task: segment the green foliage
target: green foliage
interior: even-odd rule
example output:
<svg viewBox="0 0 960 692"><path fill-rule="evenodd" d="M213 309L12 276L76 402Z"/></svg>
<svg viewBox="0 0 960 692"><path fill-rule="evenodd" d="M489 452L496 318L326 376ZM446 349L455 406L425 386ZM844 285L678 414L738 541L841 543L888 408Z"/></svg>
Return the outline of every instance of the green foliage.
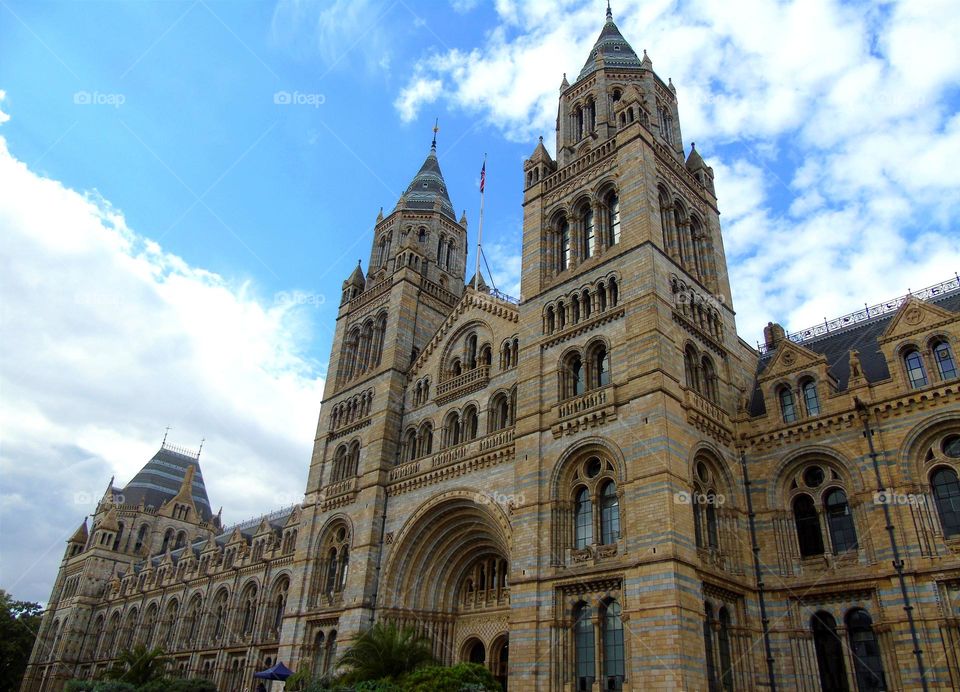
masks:
<svg viewBox="0 0 960 692"><path fill-rule="evenodd" d="M150 682L137 688L137 692L217 692L217 687L213 682L205 679L195 678L188 679L161 679Z"/></svg>
<svg viewBox="0 0 960 692"><path fill-rule="evenodd" d="M368 681L395 680L423 666L435 664L430 640L420 635L411 627L399 628L395 624L379 622L359 636L339 660L338 665L344 669L343 682L347 684Z"/></svg>
<svg viewBox="0 0 960 692"><path fill-rule="evenodd" d="M403 688L388 679L381 680L365 681L356 684L353 688L354 692L403 692Z"/></svg>
<svg viewBox="0 0 960 692"><path fill-rule="evenodd" d="M155 681L164 679L164 670L169 661L161 648L148 649L145 645L138 645L131 649L125 649L119 652L117 659L105 676L106 679L122 681L136 686L142 686Z"/></svg>
<svg viewBox="0 0 960 692"><path fill-rule="evenodd" d="M94 681L71 680L65 683L64 692L92 692L93 689L96 683Z"/></svg>
<svg viewBox="0 0 960 692"><path fill-rule="evenodd" d="M452 692L480 692L489 691L500 692L500 687L489 670L482 665L471 663L462 663L451 667L435 666L425 666L408 674L401 679L402 687L402 692L432 692L436 690L442 690Z"/></svg>
<svg viewBox="0 0 960 692"><path fill-rule="evenodd" d="M0 692L13 692L18 690L29 659L40 624L42 608L40 604L24 601L16 601L5 591L0 588Z"/></svg>

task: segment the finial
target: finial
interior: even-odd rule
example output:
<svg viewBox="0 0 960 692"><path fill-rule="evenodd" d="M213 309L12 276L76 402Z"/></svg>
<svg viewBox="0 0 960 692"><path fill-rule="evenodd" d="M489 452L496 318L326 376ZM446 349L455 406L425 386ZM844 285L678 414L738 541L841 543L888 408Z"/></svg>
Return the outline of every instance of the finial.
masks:
<svg viewBox="0 0 960 692"><path fill-rule="evenodd" d="M438 118L436 118L435 123L433 130L433 138L431 146L431 149L434 150L436 149L436 135L439 130L438 123Z"/></svg>
<svg viewBox="0 0 960 692"><path fill-rule="evenodd" d="M610 0L607 1L606 17L607 21L612 21L613 19L612 15L612 11L610 3Z"/></svg>
<svg viewBox="0 0 960 692"><path fill-rule="evenodd" d="M691 142L691 151L695 150L695 142Z"/></svg>
<svg viewBox="0 0 960 692"><path fill-rule="evenodd" d="M205 442L205 438L202 438L201 441L197 454L196 459L199 460L202 449Z"/></svg>
<svg viewBox="0 0 960 692"><path fill-rule="evenodd" d="M543 137L541 134L539 137L539 143L543 144L542 143L543 141Z"/></svg>
<svg viewBox="0 0 960 692"><path fill-rule="evenodd" d="M168 425L169 426L166 426L164 435L162 443L162 447L165 445L169 431L172 428Z"/></svg>

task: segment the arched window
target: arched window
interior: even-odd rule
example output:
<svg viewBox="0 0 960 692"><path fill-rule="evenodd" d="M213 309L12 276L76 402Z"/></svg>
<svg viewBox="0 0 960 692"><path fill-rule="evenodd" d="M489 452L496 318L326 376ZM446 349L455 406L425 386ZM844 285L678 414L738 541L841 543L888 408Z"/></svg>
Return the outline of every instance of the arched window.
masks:
<svg viewBox="0 0 960 692"><path fill-rule="evenodd" d="M793 512L801 556L805 557L809 556L822 555L824 551L823 542L818 515L813 500L809 495L803 494L797 496L793 503Z"/></svg>
<svg viewBox="0 0 960 692"><path fill-rule="evenodd" d="M796 422L798 418L795 400L792 390L787 385L780 388L778 395L782 416L785 423L791 423Z"/></svg>
<svg viewBox="0 0 960 692"><path fill-rule="evenodd" d="M428 421L421 425L418 437L418 456L422 457L432 453L433 435L433 425Z"/></svg>
<svg viewBox="0 0 960 692"><path fill-rule="evenodd" d="M334 593L337 583L338 561L338 553L336 547L330 547L327 552L326 576L325 580L324 591L327 595Z"/></svg>
<svg viewBox="0 0 960 692"><path fill-rule="evenodd" d="M344 445L340 445L335 452L331 477L331 482L337 482L346 477L347 457L347 447Z"/></svg>
<svg viewBox="0 0 960 692"><path fill-rule="evenodd" d="M476 407L471 405L465 409L463 417L464 441L470 441L476 439L478 432L478 413Z"/></svg>
<svg viewBox="0 0 960 692"><path fill-rule="evenodd" d="M701 371L703 382L703 394L714 403L719 403L719 387L717 374L711 359L705 354L701 360Z"/></svg>
<svg viewBox="0 0 960 692"><path fill-rule="evenodd" d="M839 553L857 549L858 545L856 533L846 494L840 488L832 488L826 494L824 500L829 531L834 553Z"/></svg>
<svg viewBox="0 0 960 692"><path fill-rule="evenodd" d="M581 295L581 300L583 316L584 319L588 319L591 314L591 301L590 294L585 288Z"/></svg>
<svg viewBox="0 0 960 692"><path fill-rule="evenodd" d="M180 531L177 535L175 543L175 549L180 549L185 547L186 541L186 534L184 531Z"/></svg>
<svg viewBox="0 0 960 692"><path fill-rule="evenodd" d="M422 243L426 241L427 237L427 232L426 228L421 226L418 230L418 242Z"/></svg>
<svg viewBox="0 0 960 692"><path fill-rule="evenodd" d="M569 354L564 358L561 371L561 390L560 399L566 399L583 394L585 390L585 375L581 356L577 351Z"/></svg>
<svg viewBox="0 0 960 692"><path fill-rule="evenodd" d="M558 230L559 246L558 261L557 272L565 271L570 266L571 254L569 224L565 218L560 221Z"/></svg>
<svg viewBox="0 0 960 692"><path fill-rule="evenodd" d="M138 553L140 552L144 544L148 530L148 526L144 524L140 527L134 547L134 551Z"/></svg>
<svg viewBox="0 0 960 692"><path fill-rule="evenodd" d="M954 359L949 344L945 341L939 341L934 343L932 351L937 366L938 374L941 380L948 380L957 377L957 371Z"/></svg>
<svg viewBox="0 0 960 692"><path fill-rule="evenodd" d="M705 603L704 608L703 637L704 643L706 675L708 683L708 689L712 691L718 689L718 683L716 667L714 655L714 620L713 609L710 603Z"/></svg>
<svg viewBox="0 0 960 692"><path fill-rule="evenodd" d="M581 255L583 259L587 259L592 256L595 236L595 231L594 216L592 208L588 205L583 210L581 215L582 231L582 244Z"/></svg>
<svg viewBox="0 0 960 692"><path fill-rule="evenodd" d="M416 430L411 428L405 433L404 440L404 461L411 461L417 458L417 439Z"/></svg>
<svg viewBox="0 0 960 692"><path fill-rule="evenodd" d="M555 330L556 325L555 318L554 308L551 306L547 308L546 315L546 330L548 334L553 333Z"/></svg>
<svg viewBox="0 0 960 692"><path fill-rule="evenodd" d="M718 614L719 623L719 627L717 635L719 654L720 674L722 689L726 692L732 692L734 689L733 672L733 662L731 654L730 641L730 631L731 621L729 613L726 607L721 607Z"/></svg>
<svg viewBox="0 0 960 692"><path fill-rule="evenodd" d="M686 384L687 388L699 392L701 388L697 355L692 345L688 345L684 352L684 363Z"/></svg>
<svg viewBox="0 0 960 692"><path fill-rule="evenodd" d="M461 430L459 412L453 411L447 417L445 426L446 446L452 446L460 444L461 440Z"/></svg>
<svg viewBox="0 0 960 692"><path fill-rule="evenodd" d="M575 533L575 549L583 549L593 543L593 505L589 490L585 487L581 487L576 493L574 513Z"/></svg>
<svg viewBox="0 0 960 692"><path fill-rule="evenodd" d="M625 673L624 638L620 604L616 601L611 601L606 604L603 615L602 627L603 663L603 690L621 690Z"/></svg>
<svg viewBox="0 0 960 692"><path fill-rule="evenodd" d="M598 388L606 386L610 383L610 368L609 355L605 345L601 343L593 347L590 354L591 370L591 388Z"/></svg>
<svg viewBox="0 0 960 692"><path fill-rule="evenodd" d="M828 612L820 611L811 616L811 624L822 692L848 692L848 687L844 662L844 654L842 644L836 629L836 620Z"/></svg>
<svg viewBox="0 0 960 692"><path fill-rule="evenodd" d="M864 609L856 608L848 613L846 619L850 649L853 656L855 676L858 690L862 692L886 690L883 668L879 644L872 626L872 620Z"/></svg>
<svg viewBox="0 0 960 692"><path fill-rule="evenodd" d="M594 628L592 618L592 609L588 604L581 602L574 609L573 617L576 688L578 692L585 692L592 689L596 673Z"/></svg>
<svg viewBox="0 0 960 692"><path fill-rule="evenodd" d="M926 386L928 381L921 355L919 351L915 349L911 349L904 354L903 359L909 382L911 387L918 388Z"/></svg>
<svg viewBox="0 0 960 692"><path fill-rule="evenodd" d="M509 399L505 393L499 393L494 398L491 404L491 431L501 430L510 424L509 405Z"/></svg>
<svg viewBox="0 0 960 692"><path fill-rule="evenodd" d="M807 415L812 417L820 415L820 405L816 386L816 382L812 379L807 379L801 385L801 390Z"/></svg>
<svg viewBox="0 0 960 692"><path fill-rule="evenodd" d="M606 196L605 202L607 210L607 220L608 246L614 246L620 242L620 207L619 198L616 192L612 191Z"/></svg>
<svg viewBox="0 0 960 692"><path fill-rule="evenodd" d="M620 537L620 525L619 502L616 485L613 481L605 483L600 494L601 544L606 545L615 543Z"/></svg>
<svg viewBox="0 0 960 692"><path fill-rule="evenodd" d="M949 537L960 533L960 482L957 474L951 467L942 467L935 470L931 477L931 484L937 509L944 537Z"/></svg>
<svg viewBox="0 0 960 692"><path fill-rule="evenodd" d="M716 493L712 489L706 493L705 501L706 503L705 511L708 547L715 549L719 547L718 528L718 524L716 511L717 499Z"/></svg>
<svg viewBox="0 0 960 692"><path fill-rule="evenodd" d="M477 356L478 352L477 341L477 337L475 334L471 334L466 341L466 345L465 364L467 369L472 369L477 367Z"/></svg>
<svg viewBox="0 0 960 692"><path fill-rule="evenodd" d="M462 374L462 368L461 363L459 358L455 358L451 364L451 375L455 377Z"/></svg>
<svg viewBox="0 0 960 692"><path fill-rule="evenodd" d="M173 539L174 541L175 532L173 528L169 528L165 531L160 552L165 554L170 544Z"/></svg>

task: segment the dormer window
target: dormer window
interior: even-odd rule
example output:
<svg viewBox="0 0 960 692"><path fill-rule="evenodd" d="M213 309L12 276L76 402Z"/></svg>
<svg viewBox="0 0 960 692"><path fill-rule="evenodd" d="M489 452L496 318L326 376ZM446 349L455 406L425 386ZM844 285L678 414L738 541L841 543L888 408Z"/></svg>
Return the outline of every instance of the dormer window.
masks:
<svg viewBox="0 0 960 692"><path fill-rule="evenodd" d="M793 393L789 387L785 386L780 389L778 394L782 416L785 423L793 423L797 421L798 417L797 409L795 399Z"/></svg>
<svg viewBox="0 0 960 692"><path fill-rule="evenodd" d="M819 415L821 410L816 386L816 382L812 379L807 379L801 385L801 390L807 415L811 417Z"/></svg>
<svg viewBox="0 0 960 692"><path fill-rule="evenodd" d="M945 380L954 379L957 375L957 371L955 362L949 344L945 341L939 341L934 343L932 350L940 379Z"/></svg>

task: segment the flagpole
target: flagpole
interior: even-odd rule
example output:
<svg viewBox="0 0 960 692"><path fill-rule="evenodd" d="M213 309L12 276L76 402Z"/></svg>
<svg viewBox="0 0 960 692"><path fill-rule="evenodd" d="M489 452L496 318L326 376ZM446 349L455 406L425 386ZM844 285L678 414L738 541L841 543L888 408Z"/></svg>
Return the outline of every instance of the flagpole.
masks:
<svg viewBox="0 0 960 692"><path fill-rule="evenodd" d="M480 259L482 236L482 229L484 202L485 170L486 154L485 152L482 170L480 195L481 196L478 226L478 238L475 267L474 286L474 291L478 290L480 267Z"/></svg>

